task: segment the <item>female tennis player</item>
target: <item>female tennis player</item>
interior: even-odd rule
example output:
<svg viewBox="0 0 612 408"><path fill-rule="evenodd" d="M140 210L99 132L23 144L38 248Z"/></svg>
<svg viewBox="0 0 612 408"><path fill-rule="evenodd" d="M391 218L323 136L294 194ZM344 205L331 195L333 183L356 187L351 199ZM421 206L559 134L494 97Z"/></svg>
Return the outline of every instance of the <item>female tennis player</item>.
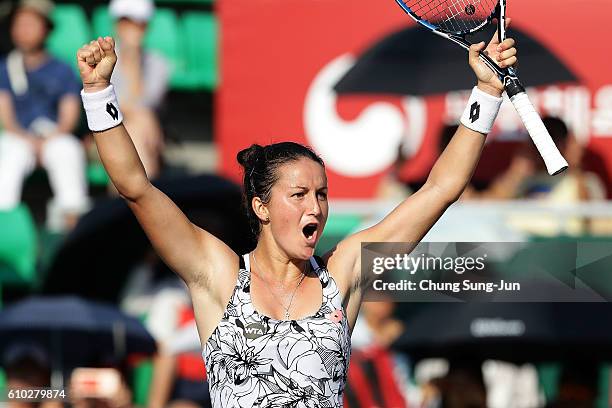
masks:
<svg viewBox="0 0 612 408"><path fill-rule="evenodd" d="M257 246L251 253L239 256L214 236L191 223L175 204L149 182L129 135L121 123L122 116L109 80L117 59L112 38L105 37L84 45L78 52L78 64L83 84L82 97L88 120L104 165L115 186L131 208L159 255L187 284L192 298L214 407L341 407L350 353L350 334L360 308L365 280L360 267L360 242L418 242L443 213L461 194L470 179L501 103L502 83L478 58L478 52L485 48L485 42L472 46L468 60L477 77L477 82L457 132L434 166L425 185L402 203L377 225L348 237L322 258L314 259L313 254L328 217L328 190L324 163L314 152L300 144L288 142L264 146L254 145L238 153L238 160L244 168L244 197L251 225L257 238ZM517 62L513 39L508 39L499 45L495 36L485 49L502 66L512 66Z"/></svg>

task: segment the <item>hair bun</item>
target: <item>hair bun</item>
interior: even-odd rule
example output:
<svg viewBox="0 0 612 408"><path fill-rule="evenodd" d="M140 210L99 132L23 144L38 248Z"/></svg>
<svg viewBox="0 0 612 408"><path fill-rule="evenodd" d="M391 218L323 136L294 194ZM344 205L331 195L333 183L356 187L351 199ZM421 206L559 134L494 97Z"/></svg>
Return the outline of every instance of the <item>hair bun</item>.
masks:
<svg viewBox="0 0 612 408"><path fill-rule="evenodd" d="M258 144L253 144L248 148L241 150L237 155L237 160L241 166L242 165L244 169L252 168L255 164L263 155L264 151L264 147Z"/></svg>

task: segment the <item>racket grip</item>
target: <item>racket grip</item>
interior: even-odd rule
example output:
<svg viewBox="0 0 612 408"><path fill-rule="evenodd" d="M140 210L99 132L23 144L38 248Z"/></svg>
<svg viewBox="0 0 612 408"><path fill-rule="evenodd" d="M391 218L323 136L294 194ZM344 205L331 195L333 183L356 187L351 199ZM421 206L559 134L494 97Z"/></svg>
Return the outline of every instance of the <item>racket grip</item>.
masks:
<svg viewBox="0 0 612 408"><path fill-rule="evenodd" d="M556 175L567 169L568 164L561 154L553 141L542 120L527 96L526 92L520 92L510 98L534 143L545 163L547 170L550 175Z"/></svg>

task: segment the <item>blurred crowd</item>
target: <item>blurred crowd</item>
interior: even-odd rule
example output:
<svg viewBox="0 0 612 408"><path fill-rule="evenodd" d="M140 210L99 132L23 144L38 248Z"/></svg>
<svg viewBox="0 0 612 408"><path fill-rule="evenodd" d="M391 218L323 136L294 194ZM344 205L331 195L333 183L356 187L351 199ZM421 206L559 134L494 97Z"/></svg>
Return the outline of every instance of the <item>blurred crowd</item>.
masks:
<svg viewBox="0 0 612 408"><path fill-rule="evenodd" d="M45 228L67 235L94 203L89 190L86 174L87 164L98 160L90 135L84 130L79 92L81 87L73 67L53 56L46 48L46 40L54 28L52 17L53 3L49 0L19 0L6 18L12 48L0 61L0 214L9 213L21 205L24 184L36 169L44 168L53 197L46 203ZM353 352L345 398L346 407L440 407L465 408L592 407L599 391L597 371L593 366L567 365L561 372L556 400L548 401L544 396L536 368L493 361L432 360L416 363L390 347L406 329L392 301L366 302L352 336ZM130 315L141 317L157 343L158 351L152 359L152 368L144 401L151 408L210 407L206 376L189 296L185 287L176 277L158 271L164 268L156 256L149 252L133 270L122 296L121 309ZM153 0L111 0L108 9L114 21L119 58L112 80L120 101L127 128L150 178L154 179L163 174L164 130L158 117L169 87L170 64L163 56L143 46L147 28L155 12ZM465 190L462 200L469 201L525 199L548 203L576 203L607 200L609 182L586 165L585 156L591 154L560 118L546 117L544 123L571 166L568 172L556 178L548 177L537 152L529 140L514 148L507 168L484 183L476 182ZM135 405L134 371L139 361L83 361L81 369L60 372L61 381L53 374L54 358L43 345L24 341L2 346L0 357L7 389L65 386L75 407L121 408ZM573 217L560 221L554 217L523 215L510 221L513 227L531 234L549 236L560 235L609 234L612 226L606 218ZM402 181L401 170L406 159L400 146L397 160L380 186L378 199L393 200L411 195L412 187ZM60 407L61 401L28 402L0 400L1 408ZM440 133L439 152L443 150L456 130L456 125L449 125ZM110 184L102 195L111 197L117 194Z"/></svg>

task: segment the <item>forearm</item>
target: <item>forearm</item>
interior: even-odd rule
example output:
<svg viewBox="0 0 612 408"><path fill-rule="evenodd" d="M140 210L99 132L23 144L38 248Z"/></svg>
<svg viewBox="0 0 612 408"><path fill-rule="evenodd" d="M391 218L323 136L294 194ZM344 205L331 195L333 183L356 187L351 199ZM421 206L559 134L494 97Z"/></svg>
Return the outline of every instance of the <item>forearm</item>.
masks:
<svg viewBox="0 0 612 408"><path fill-rule="evenodd" d="M431 171L426 184L435 188L450 202L455 201L460 197L465 188L468 184L473 174L481 155L483 149L486 136L460 125L456 133L446 148L440 156Z"/></svg>
<svg viewBox="0 0 612 408"><path fill-rule="evenodd" d="M461 123L451 141L441 155L434 166L427 181L427 185L434 188L451 202L457 200L461 195L471 179L482 152L487 134L491 129L501 104L501 91L486 85L479 83L471 96L461 120Z"/></svg>
<svg viewBox="0 0 612 408"><path fill-rule="evenodd" d="M14 134L23 137L27 137L28 133L18 122L15 115L14 109L10 95L4 91L0 91L0 121L2 125L5 130Z"/></svg>
<svg viewBox="0 0 612 408"><path fill-rule="evenodd" d="M146 190L150 184L141 161L131 139L124 126L122 124L111 129L100 132L94 132L94 138L102 162L112 182L122 196L131 201L136 201Z"/></svg>

